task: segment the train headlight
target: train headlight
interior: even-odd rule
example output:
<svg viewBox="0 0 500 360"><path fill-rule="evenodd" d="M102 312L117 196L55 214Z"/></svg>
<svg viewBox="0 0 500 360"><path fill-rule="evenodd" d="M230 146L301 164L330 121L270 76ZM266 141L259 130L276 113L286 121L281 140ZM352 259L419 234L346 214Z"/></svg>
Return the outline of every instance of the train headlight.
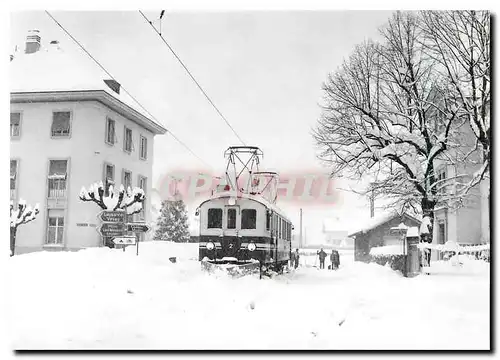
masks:
<svg viewBox="0 0 500 360"><path fill-rule="evenodd" d="M256 249L256 245L253 243L249 243L247 247L249 251L254 251Z"/></svg>
<svg viewBox="0 0 500 360"><path fill-rule="evenodd" d="M208 242L206 245L207 250L213 250L215 248L215 244L212 242Z"/></svg>

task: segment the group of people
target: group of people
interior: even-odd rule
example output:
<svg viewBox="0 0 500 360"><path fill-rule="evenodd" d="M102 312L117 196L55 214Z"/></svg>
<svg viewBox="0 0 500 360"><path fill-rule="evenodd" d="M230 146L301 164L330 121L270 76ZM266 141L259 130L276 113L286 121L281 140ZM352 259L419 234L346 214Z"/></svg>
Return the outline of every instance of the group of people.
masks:
<svg viewBox="0 0 500 360"><path fill-rule="evenodd" d="M332 250L332 252L330 255L330 260L331 264L328 268L332 270L336 270L339 268L340 264L340 259L339 254L337 250ZM328 254L322 248L316 253L319 257L320 263L320 269L324 269L325 267L325 260Z"/></svg>
<svg viewBox="0 0 500 360"><path fill-rule="evenodd" d="M330 255L330 260L331 264L328 268L332 270L336 270L339 268L340 264L340 259L339 254L337 250L332 250L332 252ZM324 269L325 267L325 260L328 254L322 248L316 253L319 257L320 263L320 269ZM299 265L299 257L300 259L299 251L297 248L294 253L293 251L291 254L291 262L292 266L296 269Z"/></svg>

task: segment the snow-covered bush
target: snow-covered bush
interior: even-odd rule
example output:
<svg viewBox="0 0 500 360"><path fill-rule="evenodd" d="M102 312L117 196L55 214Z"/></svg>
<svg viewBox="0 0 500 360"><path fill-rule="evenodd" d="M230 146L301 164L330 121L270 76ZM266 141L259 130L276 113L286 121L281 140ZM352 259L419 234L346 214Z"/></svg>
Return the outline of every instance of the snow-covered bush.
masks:
<svg viewBox="0 0 500 360"><path fill-rule="evenodd" d="M404 273L405 263L405 255L383 254L379 254L381 255L370 255L371 262L373 262L383 266L389 265L390 266L392 270L399 271L403 273Z"/></svg>
<svg viewBox="0 0 500 360"><path fill-rule="evenodd" d="M37 203L34 208L26 205L26 201L21 198L15 210L13 201L10 201L10 245L11 255L9 256L14 256L15 250L16 235L18 226L25 224L36 219L36 217L39 213L39 204Z"/></svg>
<svg viewBox="0 0 500 360"><path fill-rule="evenodd" d="M145 199L145 193L141 188L135 187L132 190L129 186L126 190L122 184L117 195L116 195L112 186L109 187L109 195L105 195L105 190L102 181L101 182L92 184L87 191L83 186L78 197L83 201L91 201L97 204L102 210L126 210L129 215L135 214L141 212L143 203Z"/></svg>

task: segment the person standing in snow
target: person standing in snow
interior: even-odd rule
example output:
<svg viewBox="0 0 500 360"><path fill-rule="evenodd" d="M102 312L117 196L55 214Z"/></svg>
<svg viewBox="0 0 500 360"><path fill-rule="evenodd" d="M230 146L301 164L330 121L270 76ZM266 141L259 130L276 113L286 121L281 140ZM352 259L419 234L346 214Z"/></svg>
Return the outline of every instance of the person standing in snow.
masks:
<svg viewBox="0 0 500 360"><path fill-rule="evenodd" d="M320 269L324 269L325 263L325 258L327 257L327 253L321 248L317 253L319 257L320 263Z"/></svg>
<svg viewBox="0 0 500 360"><path fill-rule="evenodd" d="M331 265L332 270L337 270L340 264L339 258L339 254L337 250L332 250L332 254L330 255Z"/></svg>
<svg viewBox="0 0 500 360"><path fill-rule="evenodd" d="M298 268L299 262L299 257L300 259L299 253L299 249L297 248L295 253L294 254L294 267L295 269Z"/></svg>

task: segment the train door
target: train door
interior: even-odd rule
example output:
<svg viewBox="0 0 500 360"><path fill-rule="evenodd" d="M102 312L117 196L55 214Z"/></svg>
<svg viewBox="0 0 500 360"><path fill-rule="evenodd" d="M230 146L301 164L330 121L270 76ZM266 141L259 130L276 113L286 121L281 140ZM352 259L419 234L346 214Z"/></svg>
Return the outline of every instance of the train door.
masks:
<svg viewBox="0 0 500 360"><path fill-rule="evenodd" d="M241 229L241 214L239 206L225 206L225 218L223 222L223 236L221 240L222 248L225 256L232 257L236 258L241 245L240 242L240 238L238 237L238 233Z"/></svg>
<svg viewBox="0 0 500 360"><path fill-rule="evenodd" d="M238 206L226 206L225 211L225 222L223 227L225 235L230 236L237 236L237 234L241 228L241 221L240 216L241 218L240 210Z"/></svg>

